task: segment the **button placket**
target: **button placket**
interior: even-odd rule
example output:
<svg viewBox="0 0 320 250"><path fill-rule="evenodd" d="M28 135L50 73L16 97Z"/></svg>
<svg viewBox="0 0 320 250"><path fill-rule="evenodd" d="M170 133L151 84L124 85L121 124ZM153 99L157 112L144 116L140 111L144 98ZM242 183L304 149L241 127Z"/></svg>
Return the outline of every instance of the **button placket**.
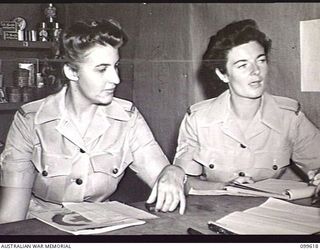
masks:
<svg viewBox="0 0 320 250"><path fill-rule="evenodd" d="M273 164L272 169L276 171L277 170L278 170L277 160L275 159L273 159Z"/></svg>
<svg viewBox="0 0 320 250"><path fill-rule="evenodd" d="M245 145L241 143L240 146L241 148L245 149L247 147Z"/></svg>
<svg viewBox="0 0 320 250"><path fill-rule="evenodd" d="M240 173L239 171L239 176L242 177L246 176L245 175L245 173L241 171Z"/></svg>
<svg viewBox="0 0 320 250"><path fill-rule="evenodd" d="M71 178L71 182L73 182L78 185L82 185L83 183L83 182L82 178Z"/></svg>

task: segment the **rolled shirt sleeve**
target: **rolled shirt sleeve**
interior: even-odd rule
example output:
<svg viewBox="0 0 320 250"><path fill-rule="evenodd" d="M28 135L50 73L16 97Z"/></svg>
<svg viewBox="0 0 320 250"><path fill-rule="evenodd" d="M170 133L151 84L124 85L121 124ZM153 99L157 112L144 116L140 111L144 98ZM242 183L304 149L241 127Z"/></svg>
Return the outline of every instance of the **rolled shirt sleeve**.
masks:
<svg viewBox="0 0 320 250"><path fill-rule="evenodd" d="M151 187L153 186L157 178L160 173L169 163L169 162L159 145L156 141L152 133L145 120L139 111L136 108L133 116L132 123L130 131L130 145L131 151L133 155L133 162L130 167L136 172L139 177Z"/></svg>
<svg viewBox="0 0 320 250"><path fill-rule="evenodd" d="M294 124L291 135L293 143L293 150L292 159L294 162L305 170L305 172L316 169L320 168L320 132L307 118L304 113L300 112Z"/></svg>
<svg viewBox="0 0 320 250"><path fill-rule="evenodd" d="M32 150L33 146L32 139L32 124L33 122L30 115L23 116L20 112L16 112L14 119L9 130L8 135L6 141L5 148L1 155L0 160L0 185L4 187L28 188L32 188L35 177L36 172L34 167L31 161L32 157Z"/></svg>
<svg viewBox="0 0 320 250"><path fill-rule="evenodd" d="M199 148L199 143L197 137L196 125L195 120L192 114L186 114L182 121L181 125L179 130L178 143L174 160L174 164L175 164L183 168L186 173L190 175L195 175L197 176L202 174L202 166L193 160L193 156L195 151Z"/></svg>

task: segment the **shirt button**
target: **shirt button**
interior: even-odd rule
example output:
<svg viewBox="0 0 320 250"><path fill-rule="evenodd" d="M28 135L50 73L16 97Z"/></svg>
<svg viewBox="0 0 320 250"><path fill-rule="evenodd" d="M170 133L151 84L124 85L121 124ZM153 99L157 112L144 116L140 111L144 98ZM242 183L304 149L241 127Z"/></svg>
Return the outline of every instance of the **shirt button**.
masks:
<svg viewBox="0 0 320 250"><path fill-rule="evenodd" d="M209 164L209 168L212 169L214 168L214 164Z"/></svg>
<svg viewBox="0 0 320 250"><path fill-rule="evenodd" d="M242 144L240 144L241 149L242 148L246 148L246 146Z"/></svg>
<svg viewBox="0 0 320 250"><path fill-rule="evenodd" d="M273 165L272 169L273 167L273 170L277 170L278 168L278 166L277 165Z"/></svg>
<svg viewBox="0 0 320 250"><path fill-rule="evenodd" d="M77 183L75 184L81 185L83 182L81 178L77 178L75 182Z"/></svg>
<svg viewBox="0 0 320 250"><path fill-rule="evenodd" d="M113 175L114 174L117 174L118 173L118 169L116 168L112 170Z"/></svg>
<svg viewBox="0 0 320 250"><path fill-rule="evenodd" d="M245 173L243 172L239 172L239 176L244 177L245 175Z"/></svg>
<svg viewBox="0 0 320 250"><path fill-rule="evenodd" d="M48 172L44 170L43 172L42 170L42 176L47 176L48 174Z"/></svg>
<svg viewBox="0 0 320 250"><path fill-rule="evenodd" d="M79 153L85 153L85 152L81 147L79 151L81 152Z"/></svg>

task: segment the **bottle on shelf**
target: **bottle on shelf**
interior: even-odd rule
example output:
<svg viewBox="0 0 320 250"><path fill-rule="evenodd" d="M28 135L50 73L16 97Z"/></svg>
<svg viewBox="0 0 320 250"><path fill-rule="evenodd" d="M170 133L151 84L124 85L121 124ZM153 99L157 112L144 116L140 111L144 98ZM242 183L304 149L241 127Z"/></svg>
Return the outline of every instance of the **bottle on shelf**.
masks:
<svg viewBox="0 0 320 250"><path fill-rule="evenodd" d="M46 18L47 29L48 33L48 40L50 41L54 41L55 22L57 15L56 7L52 5L52 3L49 3L49 6L45 9L44 13Z"/></svg>
<svg viewBox="0 0 320 250"><path fill-rule="evenodd" d="M54 23L53 36L53 41L58 42L60 41L60 38L62 30L59 23L57 22Z"/></svg>
<svg viewBox="0 0 320 250"><path fill-rule="evenodd" d="M49 40L48 33L47 24L44 22L42 22L40 26L39 33L38 32L39 36L39 41L45 42Z"/></svg>
<svg viewBox="0 0 320 250"><path fill-rule="evenodd" d="M39 71L37 74L36 72L36 84L35 93L36 99L40 99L45 97L46 95L46 89L44 80L42 75Z"/></svg>

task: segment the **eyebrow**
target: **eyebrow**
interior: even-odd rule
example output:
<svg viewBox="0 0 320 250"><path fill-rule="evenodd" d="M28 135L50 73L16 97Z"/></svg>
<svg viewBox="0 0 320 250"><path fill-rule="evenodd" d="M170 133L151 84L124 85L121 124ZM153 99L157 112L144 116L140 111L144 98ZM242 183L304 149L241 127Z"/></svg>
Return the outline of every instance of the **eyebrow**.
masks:
<svg viewBox="0 0 320 250"><path fill-rule="evenodd" d="M111 64L103 63L101 64L99 64L94 67L98 68L96 67L102 67L111 66ZM120 60L118 60L115 64L115 65L119 64Z"/></svg>
<svg viewBox="0 0 320 250"><path fill-rule="evenodd" d="M241 59L237 61L232 64L235 65L236 65L236 64L248 61L249 60L243 59ZM260 58L261 57L266 56L266 55L264 52L263 54L259 54L256 58Z"/></svg>

